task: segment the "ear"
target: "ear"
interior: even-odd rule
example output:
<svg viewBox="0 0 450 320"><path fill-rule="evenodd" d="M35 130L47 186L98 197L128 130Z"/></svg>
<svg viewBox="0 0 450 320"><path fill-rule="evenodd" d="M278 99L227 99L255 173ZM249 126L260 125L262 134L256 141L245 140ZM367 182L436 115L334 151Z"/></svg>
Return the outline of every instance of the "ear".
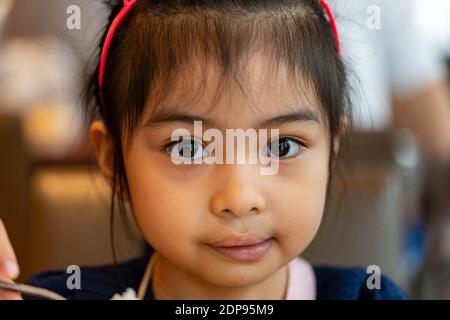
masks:
<svg viewBox="0 0 450 320"><path fill-rule="evenodd" d="M108 134L108 131L103 121L98 120L91 123L89 130L89 134L92 147L96 157L97 163L103 175L106 179L111 187L112 186L114 169L113 171L113 167L114 163L113 150L111 140ZM125 201L129 201L129 197L127 192L124 192L123 195ZM120 189L118 192L121 193Z"/></svg>
<svg viewBox="0 0 450 320"><path fill-rule="evenodd" d="M334 144L334 151L336 155L337 155L340 149L341 142L346 133L348 132L349 128L349 120L347 117L343 117L339 122L339 131L335 138L334 139L333 146Z"/></svg>
<svg viewBox="0 0 450 320"><path fill-rule="evenodd" d="M96 157L97 163L102 173L109 183L113 182L112 181L113 169L113 158L112 147L111 142L108 135L108 131L103 121L98 120L91 123L89 130L89 135L91 144Z"/></svg>

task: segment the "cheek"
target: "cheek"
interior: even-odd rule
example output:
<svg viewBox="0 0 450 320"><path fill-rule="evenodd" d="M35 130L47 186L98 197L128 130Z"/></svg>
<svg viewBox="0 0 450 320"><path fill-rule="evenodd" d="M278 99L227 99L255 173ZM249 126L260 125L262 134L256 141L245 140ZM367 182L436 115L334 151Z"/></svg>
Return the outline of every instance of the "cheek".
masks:
<svg viewBox="0 0 450 320"><path fill-rule="evenodd" d="M199 207L195 202L198 196L186 196L195 189L184 183L178 183L174 180L167 178L166 171L159 168L157 163L151 160L148 155L137 155L127 158L127 172L132 206L136 221L144 237L151 246L169 257L182 257L188 251L192 251L192 245L200 231L196 222L198 213L193 208Z"/></svg>
<svg viewBox="0 0 450 320"><path fill-rule="evenodd" d="M325 205L326 195L326 190L328 179L328 158L324 156L322 157L314 157L302 159L295 165L280 168L279 178L277 190L277 194L273 199L274 206L273 211L277 213L277 228L280 234L280 240L284 245L285 254L293 255L297 255L305 250L316 234L321 222Z"/></svg>

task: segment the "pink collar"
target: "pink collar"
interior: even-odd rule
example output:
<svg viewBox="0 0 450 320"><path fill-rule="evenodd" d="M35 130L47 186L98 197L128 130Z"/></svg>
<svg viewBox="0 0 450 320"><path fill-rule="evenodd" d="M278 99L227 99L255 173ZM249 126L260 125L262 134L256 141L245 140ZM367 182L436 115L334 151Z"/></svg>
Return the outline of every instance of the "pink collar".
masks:
<svg viewBox="0 0 450 320"><path fill-rule="evenodd" d="M313 269L310 263L300 257L296 257L288 263L288 285L285 300L316 300L316 283L315 274Z"/></svg>
<svg viewBox="0 0 450 320"><path fill-rule="evenodd" d="M285 300L316 300L316 280L314 270L310 263L300 257L296 257L288 263L288 283ZM149 283L151 279L152 270L157 256L156 251L151 257L146 269L137 293L137 299L143 300Z"/></svg>

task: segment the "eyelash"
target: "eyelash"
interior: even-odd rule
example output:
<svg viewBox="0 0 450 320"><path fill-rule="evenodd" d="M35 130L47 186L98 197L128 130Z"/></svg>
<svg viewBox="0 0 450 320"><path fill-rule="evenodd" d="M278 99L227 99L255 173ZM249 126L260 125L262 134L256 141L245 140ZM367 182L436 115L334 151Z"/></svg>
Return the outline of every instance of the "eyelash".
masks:
<svg viewBox="0 0 450 320"><path fill-rule="evenodd" d="M187 139L192 140L200 142L201 140L192 136L188 137L184 137L180 136L177 141L172 141L167 144L164 145L163 150L164 152L168 152L170 156L171 154L171 153L168 149L177 144L181 143L184 139L189 140ZM202 148L206 148L206 147L202 142Z"/></svg>
<svg viewBox="0 0 450 320"><path fill-rule="evenodd" d="M307 145L302 141L296 138L288 136L280 136L278 140L281 141L286 140L291 141L297 144L298 146L298 152L294 156L286 157L287 158L280 157L280 159L290 159L294 158L304 151L307 147ZM275 139L268 141L268 143L269 143Z"/></svg>
<svg viewBox="0 0 450 320"><path fill-rule="evenodd" d="M296 155L284 158L280 156L280 159L288 159L295 158L298 154L303 152L304 149L308 148L307 144L301 140L300 139L289 136L279 136L279 141L287 140L296 143L298 146L298 151ZM197 141L201 144L203 149L207 146L203 144L200 139L197 138L192 136L186 137L184 137L180 136L177 141L172 141L168 143L163 146L162 151L165 152L169 153L170 156L172 152L168 150L177 144L181 143L184 139ZM272 143L270 142L276 140L274 139L267 141L266 146ZM265 150L267 150L266 147Z"/></svg>

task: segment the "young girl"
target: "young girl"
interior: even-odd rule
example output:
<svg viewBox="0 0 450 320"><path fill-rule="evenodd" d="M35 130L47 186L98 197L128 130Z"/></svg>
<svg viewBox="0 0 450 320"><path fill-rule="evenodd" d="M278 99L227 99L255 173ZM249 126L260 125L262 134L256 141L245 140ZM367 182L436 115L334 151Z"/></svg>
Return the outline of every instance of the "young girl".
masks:
<svg viewBox="0 0 450 320"><path fill-rule="evenodd" d="M35 275L28 283L56 292L69 299L107 299L130 288L138 292L138 298L153 299L403 299L405 294L383 275L380 288L371 290L366 283L368 276L363 268L314 267L299 257L315 236L322 218L334 163L349 117L346 72L340 55L339 36L332 12L323 0L123 0L111 3L112 13L100 46L98 65L87 89L87 111L92 118L90 137L100 169L112 186L112 213L117 206L122 213L127 202L150 249L142 258L117 265L81 268L81 289L68 289L66 283L69 275L63 271L51 271ZM278 165L275 174L261 175L261 164L208 163L174 164L174 158L205 159L213 156L204 137L194 131L194 121L201 121L202 126L223 133L232 129L278 129L278 134L257 142L267 147L265 155ZM184 135L173 135L183 129Z"/></svg>

